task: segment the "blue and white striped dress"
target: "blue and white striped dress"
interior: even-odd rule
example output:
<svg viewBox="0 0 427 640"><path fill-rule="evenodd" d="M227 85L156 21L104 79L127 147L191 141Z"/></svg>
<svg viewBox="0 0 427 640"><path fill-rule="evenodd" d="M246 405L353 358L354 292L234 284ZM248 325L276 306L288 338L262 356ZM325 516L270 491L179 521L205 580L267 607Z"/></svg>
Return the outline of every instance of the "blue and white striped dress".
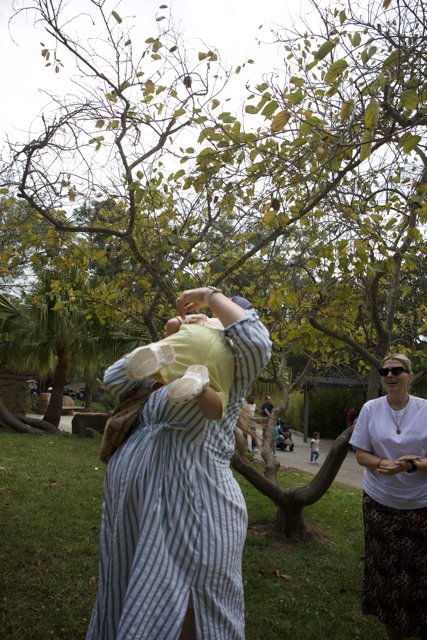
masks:
<svg viewBox="0 0 427 640"><path fill-rule="evenodd" d="M171 406L166 397L166 386L152 393L142 412L140 425L110 460L105 477L105 495L101 526L99 589L86 640L178 640L191 594L195 613L197 638L205 640L242 640L244 636L244 606L241 561L247 526L246 506L240 489L231 472L230 460L234 450L234 428L249 385L269 360L271 345L267 331L253 310L224 332L232 341L236 364L235 377L224 419L211 422L202 416L196 399L182 406ZM130 387L124 375L124 358L106 370L105 385Z"/></svg>

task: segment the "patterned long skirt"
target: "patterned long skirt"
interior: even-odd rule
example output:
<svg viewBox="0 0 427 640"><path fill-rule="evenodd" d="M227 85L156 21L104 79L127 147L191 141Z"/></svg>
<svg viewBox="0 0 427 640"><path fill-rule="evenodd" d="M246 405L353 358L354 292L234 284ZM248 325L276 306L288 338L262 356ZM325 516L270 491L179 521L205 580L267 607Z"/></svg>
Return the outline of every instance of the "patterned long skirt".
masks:
<svg viewBox="0 0 427 640"><path fill-rule="evenodd" d="M427 638L427 507L413 510L404 510L391 508L381 505L364 493L363 503L365 528L365 565L363 586L362 607L363 613L374 615L383 623L395 627L405 636L410 637L418 634L423 638Z"/></svg>

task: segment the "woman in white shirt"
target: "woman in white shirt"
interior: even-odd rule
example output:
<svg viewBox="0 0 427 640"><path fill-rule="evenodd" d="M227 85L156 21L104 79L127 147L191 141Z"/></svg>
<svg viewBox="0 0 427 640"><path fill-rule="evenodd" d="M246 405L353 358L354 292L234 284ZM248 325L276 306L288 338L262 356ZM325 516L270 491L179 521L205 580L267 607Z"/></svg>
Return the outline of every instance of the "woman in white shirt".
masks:
<svg viewBox="0 0 427 640"><path fill-rule="evenodd" d="M365 565L362 602L363 613L375 615L386 627L389 640L401 640L418 634L423 640L427 640L427 400L408 395L412 376L411 361L404 354L392 354L385 358L379 371L386 395L366 403L359 414L350 443L355 447L358 463L365 467L363 504L365 532Z"/></svg>

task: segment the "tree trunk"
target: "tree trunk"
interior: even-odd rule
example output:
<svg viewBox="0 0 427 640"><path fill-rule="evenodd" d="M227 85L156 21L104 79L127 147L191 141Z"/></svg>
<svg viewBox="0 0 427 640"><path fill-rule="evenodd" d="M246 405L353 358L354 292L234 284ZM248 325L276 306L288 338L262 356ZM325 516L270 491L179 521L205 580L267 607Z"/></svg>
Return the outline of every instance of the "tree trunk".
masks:
<svg viewBox="0 0 427 640"><path fill-rule="evenodd" d="M318 501L330 487L336 476L348 451L348 442L354 427L351 426L341 433L333 444L323 464L316 475L307 486L282 489L279 485L276 478L272 480L262 475L243 457L236 451L232 459L232 466L248 480L259 491L274 502L277 508L276 525L277 530L291 540L296 540L319 535L306 524L303 513L304 508Z"/></svg>
<svg viewBox="0 0 427 640"><path fill-rule="evenodd" d="M376 368L371 367L368 377L367 396L367 400L374 399L378 397L379 387L379 374Z"/></svg>
<svg viewBox="0 0 427 640"><path fill-rule="evenodd" d="M280 464L273 453L273 446L275 438L275 427L277 419L277 414L276 410L274 410L262 435L262 440L261 457L263 458L265 465L264 474L267 479L279 486L279 482L277 478L277 474L280 467Z"/></svg>
<svg viewBox="0 0 427 640"><path fill-rule="evenodd" d="M57 345L57 356L58 360L54 374L51 396L50 401L45 414L44 420L52 424L56 427L59 427L62 410L63 400L63 396L68 370L68 354L66 348L61 345Z"/></svg>
<svg viewBox="0 0 427 640"><path fill-rule="evenodd" d="M43 426L43 421L32 420L23 416L16 416L9 411L0 398L0 421L15 431L22 433L26 433L38 435L44 434L46 429ZM52 430L57 431L53 425L49 425Z"/></svg>
<svg viewBox="0 0 427 640"><path fill-rule="evenodd" d="M286 537L291 540L295 540L305 539L309 530L306 524L303 514L303 505L293 502L290 496L286 496L284 500L284 504L277 505L276 522L276 530L281 533L285 534Z"/></svg>
<svg viewBox="0 0 427 640"><path fill-rule="evenodd" d="M59 429L50 423L43 419L42 420L18 414L16 414L15 417L22 422L26 424L40 429L45 432L52 434L58 434L62 432Z"/></svg>
<svg viewBox="0 0 427 640"><path fill-rule="evenodd" d="M85 409L89 409L92 404L93 400L93 385L92 380L86 379L85 384Z"/></svg>

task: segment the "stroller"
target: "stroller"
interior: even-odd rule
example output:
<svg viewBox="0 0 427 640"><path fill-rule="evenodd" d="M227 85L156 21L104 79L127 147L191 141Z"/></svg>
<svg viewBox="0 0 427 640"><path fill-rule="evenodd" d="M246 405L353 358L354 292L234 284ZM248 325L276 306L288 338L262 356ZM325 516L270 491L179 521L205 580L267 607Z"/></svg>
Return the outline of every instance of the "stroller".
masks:
<svg viewBox="0 0 427 640"><path fill-rule="evenodd" d="M290 428L281 421L279 420L278 424L279 428L279 432L276 438L276 447L282 451L287 451L289 447L289 452L293 452L294 448L294 445Z"/></svg>

